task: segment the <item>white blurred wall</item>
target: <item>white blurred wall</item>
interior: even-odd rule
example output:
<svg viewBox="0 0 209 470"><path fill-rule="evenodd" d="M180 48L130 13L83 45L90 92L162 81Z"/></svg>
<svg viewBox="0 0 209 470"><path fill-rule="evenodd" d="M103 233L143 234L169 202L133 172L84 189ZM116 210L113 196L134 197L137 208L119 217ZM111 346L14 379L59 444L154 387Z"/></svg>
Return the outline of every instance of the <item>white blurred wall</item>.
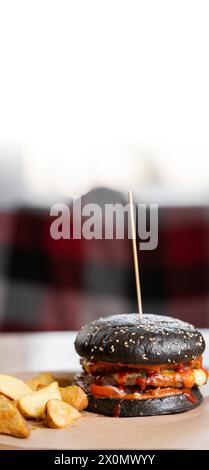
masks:
<svg viewBox="0 0 209 470"><path fill-rule="evenodd" d="M1 203L24 198L43 202L50 198L83 193L95 185L103 185L126 191L130 186L136 191L157 191L166 201L169 193L175 197L207 200L209 189L209 75L208 56L209 30L208 26L209 4L207 0L157 0L87 0L38 0L34 1L22 0L0 0L0 193Z"/></svg>

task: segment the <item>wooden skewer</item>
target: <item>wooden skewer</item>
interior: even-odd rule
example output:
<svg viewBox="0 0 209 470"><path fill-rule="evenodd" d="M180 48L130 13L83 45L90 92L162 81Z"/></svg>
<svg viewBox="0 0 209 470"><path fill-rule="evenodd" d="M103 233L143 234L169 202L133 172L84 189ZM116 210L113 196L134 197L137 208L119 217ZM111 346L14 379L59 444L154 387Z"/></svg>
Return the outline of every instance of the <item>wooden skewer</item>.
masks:
<svg viewBox="0 0 209 470"><path fill-rule="evenodd" d="M130 214L131 228L132 240L133 254L134 262L135 276L136 284L137 298L139 315L140 321L143 317L142 306L141 292L140 281L139 268L137 251L136 240L136 231L134 213L134 208L132 192L133 191L129 190L129 194Z"/></svg>

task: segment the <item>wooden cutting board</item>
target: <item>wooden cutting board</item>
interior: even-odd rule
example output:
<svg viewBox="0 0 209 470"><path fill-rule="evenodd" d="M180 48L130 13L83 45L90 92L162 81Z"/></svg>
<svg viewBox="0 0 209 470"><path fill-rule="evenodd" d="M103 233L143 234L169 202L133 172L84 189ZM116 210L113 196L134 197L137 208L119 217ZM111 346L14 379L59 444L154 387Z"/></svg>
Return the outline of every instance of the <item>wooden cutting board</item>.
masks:
<svg viewBox="0 0 209 470"><path fill-rule="evenodd" d="M20 449L24 450L35 449L67 449L71 450L86 449L113 449L128 450L134 449L138 450L149 449L209 449L209 384L208 384L202 388L202 392L205 398L204 402L197 408L191 411L181 414L149 417L129 418L116 418L106 417L92 413L87 412L83 412L83 417L67 428L58 430L45 428L37 423L32 423L33 428L28 439L22 439L4 435L0 435L0 449ZM62 377L72 380L73 373L64 373L52 372L57 377ZM30 378L34 373L32 374L17 374L22 379Z"/></svg>

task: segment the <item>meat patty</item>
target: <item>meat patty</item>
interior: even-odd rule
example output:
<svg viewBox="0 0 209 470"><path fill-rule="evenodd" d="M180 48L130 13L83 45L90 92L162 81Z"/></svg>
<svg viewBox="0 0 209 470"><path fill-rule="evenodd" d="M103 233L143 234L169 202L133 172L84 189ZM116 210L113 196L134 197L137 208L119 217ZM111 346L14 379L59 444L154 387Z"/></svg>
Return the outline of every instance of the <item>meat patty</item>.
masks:
<svg viewBox="0 0 209 470"><path fill-rule="evenodd" d="M191 388L196 385L202 385L206 382L207 378L206 372L202 369L189 369L189 368L182 371L178 371L164 370L160 372L154 371L150 373L145 374L140 372L115 373L108 375L100 377L98 376L96 381L99 381L101 385L107 385L109 384L114 385L129 386L138 385L141 390L143 390L149 386L154 387L173 387L177 388L182 387Z"/></svg>

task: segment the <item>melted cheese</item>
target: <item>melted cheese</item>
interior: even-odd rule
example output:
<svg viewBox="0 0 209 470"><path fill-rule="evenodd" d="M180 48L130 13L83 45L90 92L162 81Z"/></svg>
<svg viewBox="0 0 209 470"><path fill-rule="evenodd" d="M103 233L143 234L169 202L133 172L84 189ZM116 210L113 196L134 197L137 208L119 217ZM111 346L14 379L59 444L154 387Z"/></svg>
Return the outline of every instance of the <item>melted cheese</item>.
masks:
<svg viewBox="0 0 209 470"><path fill-rule="evenodd" d="M204 369L200 368L201 369L194 369L193 371L195 380L195 384L198 386L201 386L205 384L207 380L207 373Z"/></svg>

